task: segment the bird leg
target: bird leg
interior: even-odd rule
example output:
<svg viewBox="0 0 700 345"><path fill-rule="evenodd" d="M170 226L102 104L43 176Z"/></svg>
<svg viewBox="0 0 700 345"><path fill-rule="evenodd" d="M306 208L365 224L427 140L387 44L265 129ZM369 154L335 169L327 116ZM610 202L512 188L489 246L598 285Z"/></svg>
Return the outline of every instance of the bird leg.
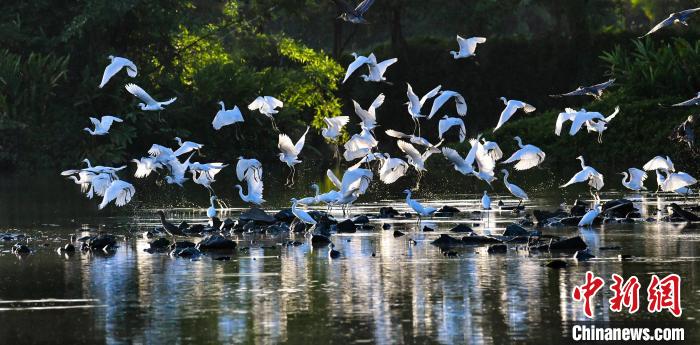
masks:
<svg viewBox="0 0 700 345"><path fill-rule="evenodd" d="M280 132L277 126L273 117L270 117L271 123L272 121L272 126L275 131L279 133Z"/></svg>
<svg viewBox="0 0 700 345"><path fill-rule="evenodd" d="M295 168L293 165L291 168L291 178L290 182L289 187L292 187L294 184L295 172Z"/></svg>

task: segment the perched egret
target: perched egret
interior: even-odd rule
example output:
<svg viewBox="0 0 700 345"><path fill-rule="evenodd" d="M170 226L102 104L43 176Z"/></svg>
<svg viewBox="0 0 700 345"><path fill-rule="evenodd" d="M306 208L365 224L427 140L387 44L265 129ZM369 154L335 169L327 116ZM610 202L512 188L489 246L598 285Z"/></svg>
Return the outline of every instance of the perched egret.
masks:
<svg viewBox="0 0 700 345"><path fill-rule="evenodd" d="M217 213L216 209L215 204L214 204L217 199L217 197L215 196L211 196L210 199L210 206L207 210L207 217L211 219L212 218L216 217Z"/></svg>
<svg viewBox="0 0 700 345"><path fill-rule="evenodd" d="M438 128L439 132L439 139L443 139L443 135L450 129L455 126L459 128L459 142L463 143L466 138L466 131L464 121L460 118L452 117L448 117L446 114L439 122Z"/></svg>
<svg viewBox="0 0 700 345"><path fill-rule="evenodd" d="M222 127L240 122L244 122L243 116L237 105L233 109L227 110L223 101L219 101L218 104L222 107L216 114L212 122L212 125L215 130L220 130Z"/></svg>
<svg viewBox="0 0 700 345"><path fill-rule="evenodd" d="M596 202L593 208L584 214L578 224L578 227L590 227L593 223L595 219L599 216L601 212L601 208L600 204Z"/></svg>
<svg viewBox="0 0 700 345"><path fill-rule="evenodd" d="M700 8L693 8L689 9L672 13L665 19L653 27L650 31L643 35L638 38L642 38L655 32L663 28L676 24L680 24L688 26L687 21L691 15L700 10Z"/></svg>
<svg viewBox="0 0 700 345"><path fill-rule="evenodd" d="M466 39L458 35L457 35L456 39L459 45L459 51L450 51L454 59L469 58L467 57L475 56L475 51L478 44L486 42L486 38L482 37L473 37Z"/></svg>
<svg viewBox="0 0 700 345"><path fill-rule="evenodd" d="M416 212L418 216L419 222L421 221L422 217L431 217L437 210L436 208L423 206L421 203L414 199L411 199L411 190L407 189L403 191L406 195L406 203Z"/></svg>
<svg viewBox="0 0 700 345"><path fill-rule="evenodd" d="M564 188L574 183L588 182L589 185L599 191L604 185L604 176L595 169L593 167L587 166L586 167L584 159L581 155L575 158L580 160L581 166L581 170L577 173L565 184L560 186L560 188Z"/></svg>
<svg viewBox="0 0 700 345"><path fill-rule="evenodd" d="M491 208L491 199L485 190L481 199L481 206L483 210L490 210Z"/></svg>
<svg viewBox="0 0 700 345"><path fill-rule="evenodd" d="M529 200L528 196L523 189L516 185L511 183L509 183L508 179L509 173L505 168L500 171L504 174L503 179L504 184L511 194L517 198L521 200L520 201L518 205L519 207L523 200Z"/></svg>
<svg viewBox="0 0 700 345"><path fill-rule="evenodd" d="M467 105L464 97L459 93L455 91L448 90L439 91L439 96L437 96L433 102L430 113L427 118L431 119L437 112L446 102L452 98L456 99L455 100L457 114L460 116L465 116L467 113Z"/></svg>
<svg viewBox="0 0 700 345"><path fill-rule="evenodd" d="M252 111L258 111L270 119L274 130L280 132L276 124L273 116L279 112L276 108L283 108L283 102L276 98L271 96L258 96L255 100L248 105L248 109Z"/></svg>
<svg viewBox="0 0 700 345"><path fill-rule="evenodd" d="M340 11L342 11L341 16L337 17L343 20L355 24L363 24L367 23L363 16L374 2L374 0L363 0L354 8L344 0L333 0L337 6Z"/></svg>
<svg viewBox="0 0 700 345"><path fill-rule="evenodd" d="M99 136L108 134L109 130L114 122L123 122L123 119L113 116L102 116L100 120L92 117L89 118L95 128L93 131L89 128L84 128L88 133L95 136Z"/></svg>
<svg viewBox="0 0 700 345"><path fill-rule="evenodd" d="M612 114L604 118L604 120L598 119L589 120L585 122L588 132L598 132L598 143L602 143L602 138L603 132L607 129L610 122L619 112L619 106L617 106Z"/></svg>
<svg viewBox="0 0 700 345"><path fill-rule="evenodd" d="M302 136L298 140L296 144L292 143L290 137L285 134L279 134L278 139L278 148L281 152L279 155L279 160L287 164L291 171L286 183L286 185L292 186L294 183L295 165L301 162L298 157L304 147L306 134L308 133L310 127L307 126L306 130Z"/></svg>
<svg viewBox="0 0 700 345"><path fill-rule="evenodd" d="M505 124L520 108L526 113L530 113L535 111L537 109L535 107L529 104L522 101L516 100L508 100L504 97L500 97L500 100L504 103L505 107L501 113L497 124L493 131L495 132L497 130Z"/></svg>
<svg viewBox="0 0 700 345"><path fill-rule="evenodd" d="M552 97L577 96L581 96L586 95L591 96L598 99L602 96L604 90L614 84L615 79L611 79L607 81L599 84L588 86L579 86L573 91L566 93L554 95L549 95Z"/></svg>
<svg viewBox="0 0 700 345"><path fill-rule="evenodd" d="M510 163L517 161L517 163L513 166L517 170L526 170L537 166L543 162L546 156L546 154L539 148L531 144L523 145L520 136L513 137L518 143L520 149L512 154L507 160L503 161L504 165Z"/></svg>
<svg viewBox="0 0 700 345"><path fill-rule="evenodd" d="M105 191L104 194L103 199L98 208L102 209L109 203L113 201L116 206L120 207L125 205L130 202L136 191L133 185L125 181L121 180L114 180Z"/></svg>
<svg viewBox="0 0 700 345"><path fill-rule="evenodd" d="M408 102L404 103L407 105L408 112L412 119L414 123L414 129L413 133L415 134L417 128L419 137L420 135L420 124L419 122L420 118L427 116L423 114L422 115L421 110L426 101L436 96L441 89L441 85L439 85L428 92L419 99L413 90L411 85L407 82L407 92Z"/></svg>
<svg viewBox="0 0 700 345"><path fill-rule="evenodd" d="M128 76L133 78L137 76L137 67L133 62L128 59L111 55L107 57L111 62L105 69L103 75L99 88L101 88L115 75L123 68L125 68L127 72Z"/></svg>
<svg viewBox="0 0 700 345"><path fill-rule="evenodd" d="M367 110L363 109L357 102L353 100L353 104L355 113L361 120L361 126L369 130L373 130L377 125L376 115L376 111L383 103L385 99L385 95L380 93L374 100L371 104Z"/></svg>
<svg viewBox="0 0 700 345"><path fill-rule="evenodd" d="M164 106L167 106L173 103L178 97L174 97L166 101L160 102L154 99L145 91L142 88L135 84L130 83L125 85L126 90L138 98L143 102L138 104L141 110L148 111L154 111L165 110Z"/></svg>
<svg viewBox="0 0 700 345"><path fill-rule="evenodd" d="M312 226L317 224L316 220L312 217L306 211L297 208L298 202L298 200L294 198L290 199L291 203L292 201L291 210L295 217L301 221L306 224L312 225Z"/></svg>
<svg viewBox="0 0 700 345"><path fill-rule="evenodd" d="M631 190L635 191L646 190L646 188L643 183L647 178L647 174L645 171L635 168L629 168L627 172L622 172L619 174L623 175L622 182L623 186Z"/></svg>

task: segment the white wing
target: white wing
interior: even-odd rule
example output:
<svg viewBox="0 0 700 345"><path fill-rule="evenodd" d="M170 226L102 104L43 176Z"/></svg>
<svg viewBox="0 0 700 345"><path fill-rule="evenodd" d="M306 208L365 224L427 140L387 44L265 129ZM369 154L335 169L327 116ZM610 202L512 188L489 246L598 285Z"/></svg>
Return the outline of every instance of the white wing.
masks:
<svg viewBox="0 0 700 345"><path fill-rule="evenodd" d="M507 102L506 106L500 115L498 123L494 129L494 132L506 123L514 114L519 108L513 102L509 101L510 102Z"/></svg>
<svg viewBox="0 0 700 345"><path fill-rule="evenodd" d="M218 130L225 126L233 124L237 122L244 122L242 114L239 108L236 106L231 110L219 110L212 121L212 125L215 130Z"/></svg>
<svg viewBox="0 0 700 345"><path fill-rule="evenodd" d="M397 146L405 153L415 161L419 161L423 160L421 155L413 145L407 142L400 140L398 141L397 142Z"/></svg>
<svg viewBox="0 0 700 345"><path fill-rule="evenodd" d="M565 112L559 113L559 114L556 121L555 130L555 134L560 137L562 127L564 122L571 120L575 117L575 113L569 112L569 108L567 108Z"/></svg>
<svg viewBox="0 0 700 345"><path fill-rule="evenodd" d="M291 140L290 137L285 134L279 134L278 139L278 147L281 152L288 155L297 155L298 153L295 148L295 146Z"/></svg>
<svg viewBox="0 0 700 345"><path fill-rule="evenodd" d="M340 83L344 83L358 68L367 63L368 63L368 58L364 56L357 56L357 57L348 67L344 78L342 82Z"/></svg>
<svg viewBox="0 0 700 345"><path fill-rule="evenodd" d="M272 96L264 96L264 101L272 108L279 108L283 107L283 102L280 100Z"/></svg>
<svg viewBox="0 0 700 345"><path fill-rule="evenodd" d="M327 125L329 130L332 130L336 132L341 130L349 121L349 116L336 116L338 117L326 118L325 117L324 121Z"/></svg>
<svg viewBox="0 0 700 345"><path fill-rule="evenodd" d="M342 186L341 182L336 176L329 168L326 173L326 174L329 179L334 185L336 188L340 190Z"/></svg>
<svg viewBox="0 0 700 345"><path fill-rule="evenodd" d="M439 85L427 93L421 98L419 103L421 107L422 107L427 100L436 96L440 90L441 89L441 85Z"/></svg>
<svg viewBox="0 0 700 345"><path fill-rule="evenodd" d="M121 70L123 66L113 59L109 65L105 68L99 88L101 88L115 75Z"/></svg>
<svg viewBox="0 0 700 345"><path fill-rule="evenodd" d="M362 121L365 125L366 127L371 128L376 124L376 119L374 115L363 109L361 107L357 102L353 100L354 109L356 114Z"/></svg>
<svg viewBox="0 0 700 345"><path fill-rule="evenodd" d="M391 137L402 139L406 138L410 138L411 136L406 134L402 132L389 129L385 131L386 134Z"/></svg>
<svg viewBox="0 0 700 345"><path fill-rule="evenodd" d="M442 150L443 155L451 162L455 165L458 166L462 166L466 164L464 159L461 157L457 151L451 148L445 147L443 147Z"/></svg>
<svg viewBox="0 0 700 345"><path fill-rule="evenodd" d="M297 154L301 152L304 146L305 142L305 138L310 128L311 127L307 126L306 130L302 136L300 137L295 145L295 149L297 153Z"/></svg>
<svg viewBox="0 0 700 345"><path fill-rule="evenodd" d="M438 97L434 99L428 118L431 118L444 104L446 102L455 95L453 91L449 91L445 90L447 91L442 91Z"/></svg>
<svg viewBox="0 0 700 345"><path fill-rule="evenodd" d="M261 163L256 159L246 159L242 158L238 160L236 167L236 174L239 181L243 181L248 174L249 169L262 169Z"/></svg>
<svg viewBox="0 0 700 345"><path fill-rule="evenodd" d="M258 110L262 108L266 103L264 98L262 96L258 96L255 100L248 105L248 109L251 110Z"/></svg>
<svg viewBox="0 0 700 345"><path fill-rule="evenodd" d="M135 84L131 83L125 85L126 90L143 101L144 102L148 104L156 104L157 102L146 92L140 87ZM168 102L172 103L175 99L172 99Z"/></svg>
<svg viewBox="0 0 700 345"><path fill-rule="evenodd" d="M116 206L120 207L126 205L131 199L135 193L135 189L134 186L127 182L120 180L115 180L109 186L104 193L103 199L100 205L99 204L99 209L103 209L108 203L114 200Z"/></svg>

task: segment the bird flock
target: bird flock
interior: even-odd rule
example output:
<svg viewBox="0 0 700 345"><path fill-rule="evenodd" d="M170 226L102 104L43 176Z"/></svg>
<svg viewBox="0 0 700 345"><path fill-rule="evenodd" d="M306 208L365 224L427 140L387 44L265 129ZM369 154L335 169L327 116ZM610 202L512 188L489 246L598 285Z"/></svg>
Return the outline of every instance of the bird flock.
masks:
<svg viewBox="0 0 700 345"><path fill-rule="evenodd" d="M381 107L388 99L381 93L366 107L352 99L355 114L359 122L360 132L352 134L345 143L340 142L346 127L352 119L349 115L323 119L322 137L335 148L336 156L340 159L340 145L343 149L342 159L352 164L339 178L329 168L327 177L335 188L322 194L317 184L313 184L314 196L291 199L291 211L302 222L313 225L315 221L300 205L326 204L328 208L338 206L345 210L367 191L374 179L375 169L382 184L391 184L403 177L412 169L418 174L414 191L419 190L421 178L426 171L426 162L433 155L440 154L462 175L471 176L491 187L496 180L497 163L520 172L540 166L547 156L541 149L516 136L518 149L503 161L503 152L497 143L489 140L482 134L468 140L469 148L464 157L457 149L444 146L447 132L455 132L462 144L467 138L465 120L468 111L467 100L459 91L445 90L439 84L419 98L410 83L406 83L406 110L414 125L413 133L405 133L389 128L382 130L405 156L393 157L379 150L375 131L379 125ZM217 175L230 164L219 162L202 163L192 160L203 157L200 153L205 145L176 137L176 146L153 144L145 156L131 160L135 165L134 178L145 178L157 171L167 184L181 186L190 180L206 189L210 196L210 206L207 210L207 217L215 218L217 197L212 185ZM80 186L81 192L91 199L96 196L103 197L98 207L102 209L112 202L117 206L127 205L137 193L135 187L118 176L127 167L92 166L90 160L84 159L85 167L60 172ZM649 172L656 172L657 190L685 195L692 193L690 187L698 181L687 173L676 170L670 157L656 156L639 169L633 167L621 173L623 186L634 191L646 190L644 184ZM310 127L295 142L276 125L275 116L285 106L283 101L268 95L261 95L248 104L247 109L267 117L278 136L279 160L289 168L286 185L292 186ZM571 122L569 135L574 137L585 125L588 132L598 133L598 142L602 142L602 135L621 110L617 106L610 115L568 108L559 114L554 125L554 133L559 136L565 124ZM256 158L238 157L235 168L239 183L234 186L241 200L258 206L263 204L263 166ZM392 84L385 76L387 69L397 62L397 57L379 61L373 53L363 56L352 52L352 59L340 84L349 80L365 65L367 73L359 75L363 82ZM579 225L589 225L600 212L598 192L604 187L604 176L579 156L581 170L559 188L564 188L579 183L588 184L596 201L592 210L584 216ZM164 111L176 102L177 96L159 102L137 84L127 83L124 88L139 101L137 107L143 111ZM138 77L137 66L127 58L109 56L110 63L106 67L98 87L103 88L124 69L129 78ZM535 112L536 108L527 102L501 97L504 107L492 132L504 127L518 113L527 114ZM246 122L239 106L227 110L223 101L219 101L220 108L212 120L212 129L218 131L233 125L237 128ZM365 0L354 8L341 0L334 0L343 13L338 18L354 24L367 23L363 16L375 1ZM454 59L475 58L478 45L488 42L484 37L463 38L457 34L458 51L449 51ZM612 79L599 84L578 87L573 91L549 96L556 97L589 96L598 99L616 80ZM100 118L89 117L94 128L83 129L93 136L107 136L111 127L125 121L116 116L107 115ZM421 121L430 121L439 111L441 115L438 126L438 142L433 143L421 134ZM672 14L644 36L676 23L687 25L686 21L698 8ZM509 170L501 168L503 183L510 194L521 201L529 200L525 190L509 181ZM412 190L406 189L406 203L421 217L430 216L437 211L412 199ZM694 98L672 106L691 106L700 104L700 93ZM484 209L491 209L491 199L485 190L481 202Z"/></svg>

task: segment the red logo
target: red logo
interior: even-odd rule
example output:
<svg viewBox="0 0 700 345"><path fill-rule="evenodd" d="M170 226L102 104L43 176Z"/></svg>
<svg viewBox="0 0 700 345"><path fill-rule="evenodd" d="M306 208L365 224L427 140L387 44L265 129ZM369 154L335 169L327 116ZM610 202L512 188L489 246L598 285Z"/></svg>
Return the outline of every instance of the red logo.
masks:
<svg viewBox="0 0 700 345"><path fill-rule="evenodd" d="M678 317L681 315L682 311L680 304L680 292L681 278L676 274L672 274L660 279L657 275L653 275L650 283L647 289L648 299L648 311L652 313L656 312L660 312L667 308L674 316Z"/></svg>
<svg viewBox="0 0 700 345"><path fill-rule="evenodd" d="M572 296L575 301L584 301L584 314L589 318L593 318L593 314L592 310L591 301L597 292L602 288L605 283L603 279L594 276L592 272L588 271L586 274L586 281L583 285L579 286L575 286L573 291Z"/></svg>
<svg viewBox="0 0 700 345"><path fill-rule="evenodd" d="M616 312L620 312L623 306L628 308L629 313L632 314L639 310L639 290L641 286L637 277L636 276L632 276L625 282L623 278L616 274L611 274L614 282L609 288L613 292L614 296L609 299L610 306L610 310Z"/></svg>

